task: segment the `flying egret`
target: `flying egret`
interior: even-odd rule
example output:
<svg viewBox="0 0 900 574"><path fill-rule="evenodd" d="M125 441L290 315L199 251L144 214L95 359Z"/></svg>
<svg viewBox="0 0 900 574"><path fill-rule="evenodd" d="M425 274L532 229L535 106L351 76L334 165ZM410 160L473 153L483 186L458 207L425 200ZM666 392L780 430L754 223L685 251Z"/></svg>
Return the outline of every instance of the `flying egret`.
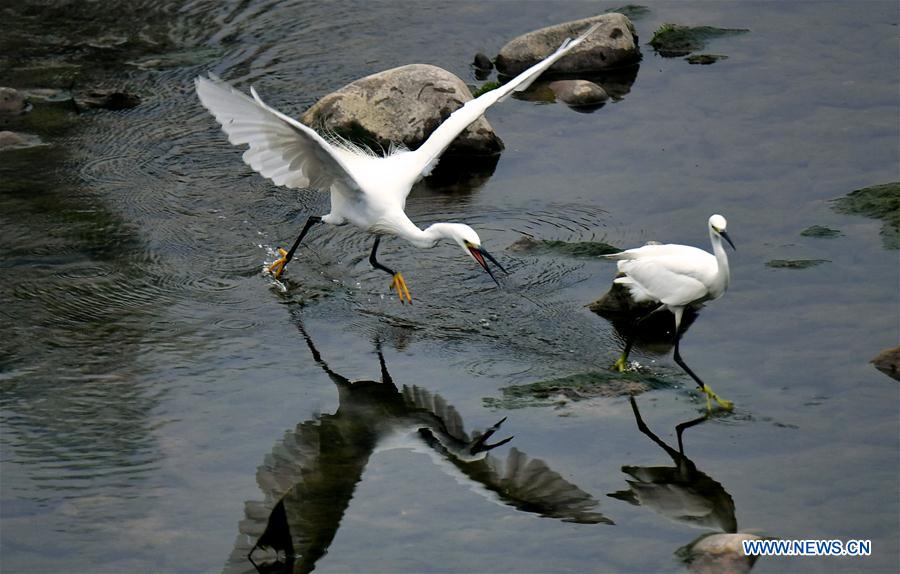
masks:
<svg viewBox="0 0 900 574"><path fill-rule="evenodd" d="M310 128L265 104L251 86L252 98L236 90L215 75L195 79L196 91L203 105L213 114L233 145L248 144L242 160L275 184L297 189L312 188L331 192L331 211L326 215L309 217L289 251L279 250L281 257L268 268L278 278L311 227L319 221L334 225L351 224L376 236L369 259L372 266L392 275L391 290L396 289L400 302L412 300L402 274L378 262L376 254L382 235L396 235L421 248L433 247L441 238L454 241L496 281L486 260L505 270L482 246L478 234L467 225L458 223L436 223L422 230L411 221L404 212L406 199L413 185L432 171L444 151L462 131L481 116L491 105L508 97L512 92L524 90L543 72L597 29L598 23L574 40L568 39L550 56L526 70L502 86L469 101L453 113L414 152L395 146L383 157L338 137L327 140Z"/></svg>
<svg viewBox="0 0 900 574"><path fill-rule="evenodd" d="M707 407L711 408L710 399L714 399L723 409L732 410L733 403L719 398L683 361L679 352L679 344L682 333L680 328L683 311L688 306L696 306L724 295L729 283L729 269L727 256L722 241L723 237L734 248L733 244L726 231L727 221L722 215L714 214L708 220L710 239L714 255L695 247L673 244L655 244L602 256L617 261L618 270L622 275L613 281L625 286L635 302L659 302L658 306L640 319L627 339L624 351L614 365L620 372L625 370L627 358L633 344L638 324L657 311L668 309L673 313L675 320L675 336L674 359L696 382L707 396Z"/></svg>

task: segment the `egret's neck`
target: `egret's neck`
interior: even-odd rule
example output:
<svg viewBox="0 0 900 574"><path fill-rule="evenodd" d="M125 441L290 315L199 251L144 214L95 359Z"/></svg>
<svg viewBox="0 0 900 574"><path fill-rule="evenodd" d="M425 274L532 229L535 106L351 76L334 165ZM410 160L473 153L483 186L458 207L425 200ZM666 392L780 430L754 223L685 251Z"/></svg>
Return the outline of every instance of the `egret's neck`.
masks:
<svg viewBox="0 0 900 574"><path fill-rule="evenodd" d="M444 237L441 231L441 224L434 224L423 230L417 226L403 214L402 220L398 218L394 223L393 227L390 231L397 236L409 242L417 247L424 248L433 247L438 240Z"/></svg>
<svg viewBox="0 0 900 574"><path fill-rule="evenodd" d="M710 238L714 255L717 261L716 290L717 290L716 297L720 296L728 287L730 279L729 263L721 235L710 229Z"/></svg>

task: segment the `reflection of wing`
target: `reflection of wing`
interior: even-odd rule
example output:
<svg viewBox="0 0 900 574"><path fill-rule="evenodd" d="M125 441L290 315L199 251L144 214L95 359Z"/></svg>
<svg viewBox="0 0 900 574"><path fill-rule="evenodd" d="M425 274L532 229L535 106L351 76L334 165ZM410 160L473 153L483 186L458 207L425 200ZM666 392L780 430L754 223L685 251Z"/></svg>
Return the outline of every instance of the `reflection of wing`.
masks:
<svg viewBox="0 0 900 574"><path fill-rule="evenodd" d="M456 464L462 472L499 496L501 501L522 511L534 513L544 517L555 518L567 522L590 524L604 523L613 524L611 520L600 513L591 510L599 504L591 495L566 480L558 473L549 468L542 460L529 457L515 448L511 448L505 461L489 455L482 461Z"/></svg>
<svg viewBox="0 0 900 574"><path fill-rule="evenodd" d="M697 469L686 459L687 463L686 468L670 467L646 467L626 466L621 469L635 480L626 480L631 489L610 494L610 496L638 505L645 506L672 520L697 526L719 529L725 532L733 532L737 530L734 502L722 485Z"/></svg>
<svg viewBox="0 0 900 574"><path fill-rule="evenodd" d="M541 460L532 458L512 447L505 461L489 455L473 460L471 456L467 456L465 447L480 436L474 432L472 437L465 432L462 420L455 408L444 401L441 396L415 386L403 386L403 396L409 405L431 416L419 418L428 422L427 428L434 440L430 442L427 435L423 437L428 442L468 478L498 496L502 502L519 510L565 521L592 524L613 522L599 513L591 511L598 503L592 496L564 479Z"/></svg>
<svg viewBox="0 0 900 574"><path fill-rule="evenodd" d="M439 431L456 441L468 443L470 438L464 429L462 418L453 406L449 404L438 394L432 393L418 386L404 386L402 391L404 400L411 409L433 416L433 420L424 420L432 432Z"/></svg>
<svg viewBox="0 0 900 574"><path fill-rule="evenodd" d="M271 550L294 557L293 572L309 572L324 554L333 539L374 446L366 432L359 432L345 419L339 422L329 414L319 420L300 423L293 432L286 433L285 439L273 449L257 472L257 481L264 495L263 502L246 502L245 518L239 525L240 534L225 569L226 573L246 572L250 565L246 558L257 539L262 550L269 550L268 559L274 559ZM253 558L258 561L266 559L266 552L256 549Z"/></svg>

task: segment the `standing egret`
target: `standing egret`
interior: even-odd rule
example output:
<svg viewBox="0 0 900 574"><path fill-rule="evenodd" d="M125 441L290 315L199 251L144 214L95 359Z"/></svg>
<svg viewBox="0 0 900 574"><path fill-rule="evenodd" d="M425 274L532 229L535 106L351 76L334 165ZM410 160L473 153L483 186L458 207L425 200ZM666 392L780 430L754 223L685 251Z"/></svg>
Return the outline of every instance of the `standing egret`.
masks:
<svg viewBox="0 0 900 574"><path fill-rule="evenodd" d="M500 87L469 101L449 116L418 149L411 151L398 147L392 148L384 158L338 137L327 140L310 128L265 104L251 86L252 99L211 74L209 78L199 77L195 80L196 90L201 102L215 117L233 145L248 144L249 148L243 155L243 161L275 184L297 189L312 188L331 192L331 212L323 216L310 216L290 250L278 249L281 257L268 268L278 278L310 228L319 221L338 226L348 223L376 236L369 259L372 266L392 275L391 289L395 289L401 301L412 301L402 275L377 261L376 252L383 235L396 235L421 248L433 247L441 238L454 241L496 281L486 259L505 272L504 268L482 247L478 234L467 225L456 223L436 223L422 230L411 221L404 212L406 199L413 185L432 171L444 151L462 131L481 116L491 105L508 97L512 92L525 90L539 75L595 31L599 23L574 40L568 39L552 54Z"/></svg>
<svg viewBox="0 0 900 574"><path fill-rule="evenodd" d="M675 320L675 336L674 359L696 382L707 396L707 407L711 408L710 399L714 399L723 409L732 410L733 403L719 398L683 361L679 352L679 344L682 333L680 328L683 311L688 306L694 306L719 298L727 289L729 282L729 269L727 256L722 241L723 237L734 248L733 244L726 231L727 221L722 215L714 214L708 220L710 239L714 255L695 247L673 244L654 244L603 256L617 261L618 270L623 276L616 278L614 282L625 286L635 302L658 302L659 306L639 320L632 332L627 338L624 351L614 365L620 372L625 370L627 358L634 341L637 324L659 310L668 309L673 313Z"/></svg>

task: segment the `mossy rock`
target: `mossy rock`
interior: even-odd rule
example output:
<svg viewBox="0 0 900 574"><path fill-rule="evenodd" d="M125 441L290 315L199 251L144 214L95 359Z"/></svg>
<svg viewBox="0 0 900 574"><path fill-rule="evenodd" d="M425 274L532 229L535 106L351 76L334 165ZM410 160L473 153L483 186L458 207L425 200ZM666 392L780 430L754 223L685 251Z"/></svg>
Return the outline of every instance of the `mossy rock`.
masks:
<svg viewBox="0 0 900 574"><path fill-rule="evenodd" d="M490 81L472 90L473 98L476 98L488 92L500 87L500 83L496 81Z"/></svg>
<svg viewBox="0 0 900 574"><path fill-rule="evenodd" d="M489 397L482 398L485 405L490 408L515 409L529 407L560 406L570 402L598 398L610 398L640 394L654 388L659 388L665 385L664 381L658 377L639 372L630 372L622 373L611 371L591 371L534 383L504 387L500 389L502 394L501 398Z"/></svg>
<svg viewBox="0 0 900 574"><path fill-rule="evenodd" d="M893 182L855 190L844 197L833 200L832 208L839 213L860 215L885 220L880 232L885 249L900 249L900 182Z"/></svg>
<svg viewBox="0 0 900 574"><path fill-rule="evenodd" d="M817 225L813 225L803 230L800 234L801 236L821 238L833 238L843 235L839 230L833 229L825 226Z"/></svg>
<svg viewBox="0 0 900 574"><path fill-rule="evenodd" d="M696 65L710 65L721 60L727 59L728 56L716 54L695 54L687 57L685 59L689 64Z"/></svg>
<svg viewBox="0 0 900 574"><path fill-rule="evenodd" d="M766 266L772 268L795 269L804 269L820 265L820 264L830 262L830 260L822 259L798 259L794 260L780 259L766 261Z"/></svg>
<svg viewBox="0 0 900 574"><path fill-rule="evenodd" d="M538 255L553 254L576 258L592 258L607 254L618 252L622 250L605 242L568 242L556 240L541 240L528 236L523 236L508 247L508 251L531 255Z"/></svg>
<svg viewBox="0 0 900 574"><path fill-rule="evenodd" d="M667 57L675 57L686 56L692 52L704 49L709 40L725 36L730 36L749 32L749 29L730 29L707 26L692 27L669 23L665 23L657 29L649 43L660 56Z"/></svg>

